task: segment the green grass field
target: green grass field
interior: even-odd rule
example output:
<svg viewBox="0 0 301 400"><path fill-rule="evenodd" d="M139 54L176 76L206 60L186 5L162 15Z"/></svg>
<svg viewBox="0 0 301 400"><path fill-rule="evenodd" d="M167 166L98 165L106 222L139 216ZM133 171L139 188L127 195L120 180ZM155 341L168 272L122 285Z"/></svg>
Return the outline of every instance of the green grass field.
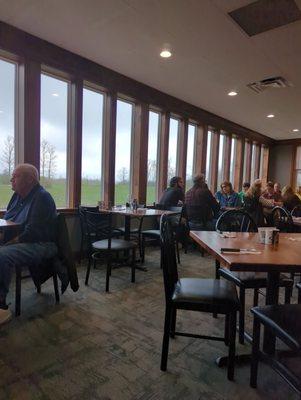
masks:
<svg viewBox="0 0 301 400"><path fill-rule="evenodd" d="M100 184L93 183L89 183L85 181L82 186L82 197L81 204L90 205L97 205L97 202L102 199L100 192ZM50 192L54 199L58 208L62 207L66 207L66 186L64 182L58 181L59 182L54 182L48 187L45 188ZM129 184L117 184L116 187L115 200L115 204L124 204L128 201L129 189ZM0 209L5 209L13 193L10 184L0 184ZM149 186L147 190L148 197L147 200L147 204L152 204L155 200L155 186Z"/></svg>

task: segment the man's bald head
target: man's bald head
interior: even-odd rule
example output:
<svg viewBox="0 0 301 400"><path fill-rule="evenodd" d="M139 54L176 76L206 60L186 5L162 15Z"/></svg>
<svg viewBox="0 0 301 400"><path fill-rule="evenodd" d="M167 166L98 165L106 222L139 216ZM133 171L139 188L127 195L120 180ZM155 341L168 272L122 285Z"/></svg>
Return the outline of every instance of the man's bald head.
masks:
<svg viewBox="0 0 301 400"><path fill-rule="evenodd" d="M33 165L24 163L17 165L13 172L11 180L12 186L12 190L13 190L22 197L26 197L27 195L32 189L35 186L39 183L39 176L37 168Z"/></svg>

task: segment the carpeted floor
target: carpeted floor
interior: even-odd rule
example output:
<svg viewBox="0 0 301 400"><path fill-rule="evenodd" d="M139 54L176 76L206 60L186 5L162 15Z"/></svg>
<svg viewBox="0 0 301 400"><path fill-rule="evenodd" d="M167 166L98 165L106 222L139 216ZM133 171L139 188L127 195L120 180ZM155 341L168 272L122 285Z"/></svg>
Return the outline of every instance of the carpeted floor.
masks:
<svg viewBox="0 0 301 400"><path fill-rule="evenodd" d="M223 343L179 337L171 341L167 373L160 372L160 359L164 312L164 297L162 275L159 265L159 251L152 249L147 251L146 262L147 272L137 271L135 284L130 283L130 269L113 269L111 280L111 293L104 293L104 267L91 271L90 286L84 286L85 267L79 266L80 290L74 294L70 289L62 296L60 305L55 305L51 281L43 286L41 295L36 294L31 280L22 282L22 315L0 329L0 399L37 400L55 399L86 400L94 399L109 400L176 400L269 399L282 400L297 399L296 395L281 378L265 366L261 366L259 372L259 388L255 390L249 387L249 365L236 367L234 383L226 379L226 370L218 368L214 363L215 357L228 353ZM223 318L213 319L211 315L185 312L179 312L178 328L218 335L223 333ZM190 251L187 255L183 254L180 275L187 276L214 277L214 261L208 256L202 258L197 251ZM250 345L238 346L237 353L250 352ZM14 293L12 289L11 296L12 308ZM252 323L249 316L248 327Z"/></svg>

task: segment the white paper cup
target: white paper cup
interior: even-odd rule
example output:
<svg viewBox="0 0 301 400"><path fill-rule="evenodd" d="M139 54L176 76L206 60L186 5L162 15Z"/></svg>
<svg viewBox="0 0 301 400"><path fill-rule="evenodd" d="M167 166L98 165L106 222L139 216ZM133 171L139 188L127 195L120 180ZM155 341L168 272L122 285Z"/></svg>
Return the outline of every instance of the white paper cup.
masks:
<svg viewBox="0 0 301 400"><path fill-rule="evenodd" d="M277 228L266 228L265 231L265 244L269 245L273 243L273 231Z"/></svg>
<svg viewBox="0 0 301 400"><path fill-rule="evenodd" d="M267 229L263 227L259 227L258 229L258 233L259 243L264 244L265 244L266 230Z"/></svg>

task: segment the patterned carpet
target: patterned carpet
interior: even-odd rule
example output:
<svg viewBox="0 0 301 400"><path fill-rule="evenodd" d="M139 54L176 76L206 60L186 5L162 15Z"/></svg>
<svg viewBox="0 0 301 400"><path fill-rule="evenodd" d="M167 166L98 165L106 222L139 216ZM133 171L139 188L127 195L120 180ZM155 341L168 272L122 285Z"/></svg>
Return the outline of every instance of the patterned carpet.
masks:
<svg viewBox="0 0 301 400"><path fill-rule="evenodd" d="M161 271L159 267L159 251L152 249L147 252L146 261L147 272L137 271L135 284L130 283L130 272L129 268L113 269L110 294L104 292L104 270L102 266L92 271L88 288L84 284L85 267L79 267L80 289L76 294L69 290L62 296L60 305L55 305L51 280L43 286L41 295L37 294L30 280L22 282L22 315L0 329L0 400L36 400L59 399L82 400L176 400L269 399L282 400L297 399L296 395L285 382L266 366L261 366L259 372L259 388L255 390L249 387L249 365L236 367L234 383L226 380L226 370L218 368L214 363L215 357L228 353L224 343L179 337L171 341L167 373L159 371L164 312L164 297ZM177 328L218 335L223 333L223 318L213 319L211 315L185 312L179 312ZM214 261L208 256L202 258L197 251L191 251L186 255L182 253L181 276L214 277ZM237 346L237 353L250 352L250 345ZM12 289L10 301L14 307L14 293Z"/></svg>

